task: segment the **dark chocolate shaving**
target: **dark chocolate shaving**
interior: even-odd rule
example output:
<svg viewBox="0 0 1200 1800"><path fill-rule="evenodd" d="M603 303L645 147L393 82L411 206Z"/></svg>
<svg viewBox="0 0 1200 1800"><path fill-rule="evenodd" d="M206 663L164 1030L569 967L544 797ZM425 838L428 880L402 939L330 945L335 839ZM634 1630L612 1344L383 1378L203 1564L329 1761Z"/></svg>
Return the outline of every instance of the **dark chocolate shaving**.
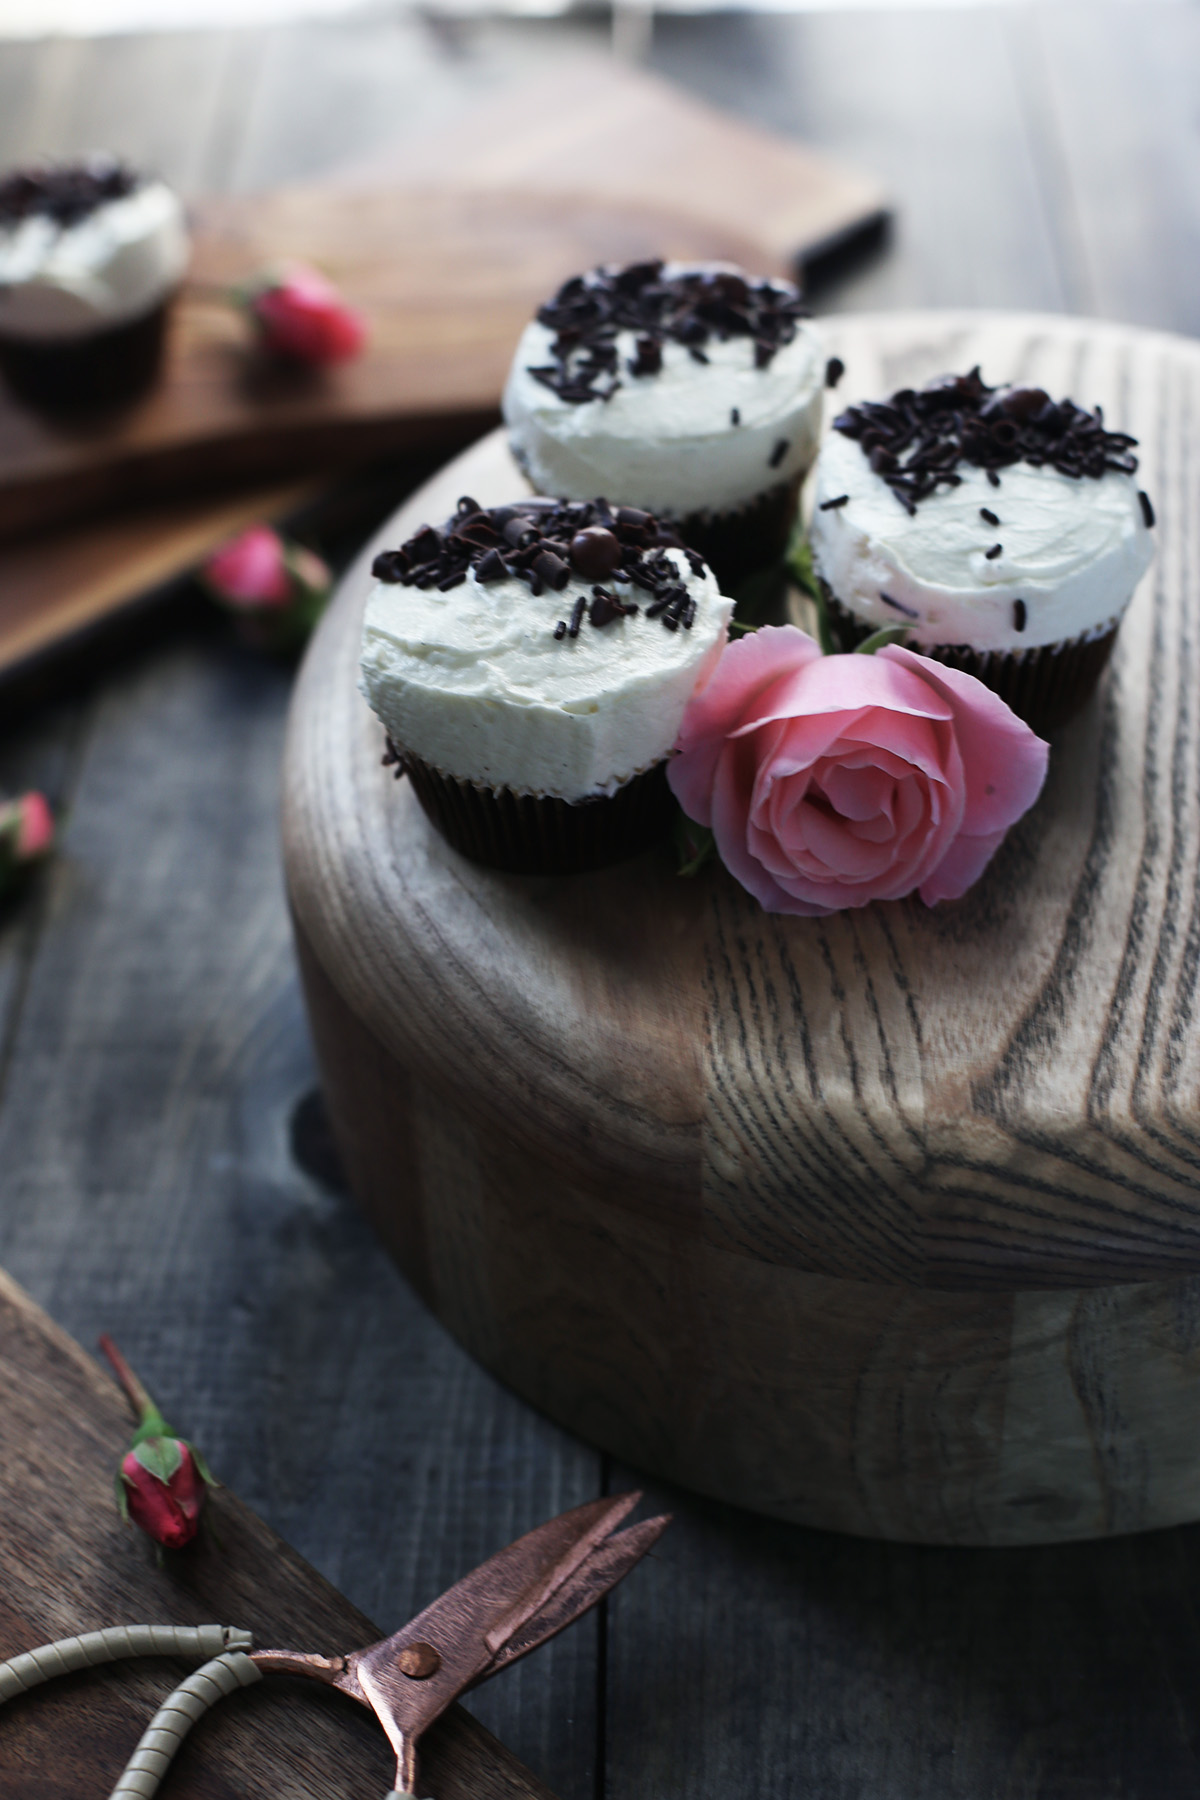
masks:
<svg viewBox="0 0 1200 1800"><path fill-rule="evenodd" d="M755 367L766 368L778 350L794 339L798 321L808 314L798 290L788 282L766 280L754 281L733 270L698 270L667 276L660 260L619 267L605 267L569 279L538 312L538 321L554 333L551 364L529 367L529 374L571 404L609 399L619 386L617 336L622 330L637 333L634 358L627 359L627 373L634 378L652 377L661 371L663 343L668 339L685 346L695 361L706 364L705 344L741 336L753 340Z"/></svg>
<svg viewBox="0 0 1200 1800"><path fill-rule="evenodd" d="M448 591L464 582L470 572L481 582L518 577L526 582L534 596L565 589L573 573L591 582L599 576L648 594L647 616L660 619L666 630L691 629L697 608L666 550L683 551L692 574L700 578L707 571L703 560L653 515L633 507L610 508L606 501L577 502L534 499L485 510L466 495L459 502L455 515L439 529L425 525L400 548L379 552L371 566L374 577L385 583ZM598 628L639 611L639 604L597 584L590 598L576 597L569 621L560 619L552 630L557 640L577 637L585 615Z"/></svg>
<svg viewBox="0 0 1200 1800"><path fill-rule="evenodd" d="M1156 521L1155 512L1149 497L1144 490L1139 490L1138 496L1145 525L1149 529L1154 528Z"/></svg>
<svg viewBox="0 0 1200 1800"><path fill-rule="evenodd" d="M834 421L834 429L859 443L871 466L910 514L940 487L960 485L959 465L983 467L991 484L1000 485L999 469L1023 461L1033 466L1052 466L1065 476L1100 479L1109 469L1132 475L1139 466L1131 451L1137 440L1127 434L1106 431L1099 407L1089 414L1070 400L1055 402L1039 387L988 387L976 366L968 375L945 377L919 390L902 389L883 402L866 402L848 409Z"/></svg>
<svg viewBox="0 0 1200 1800"><path fill-rule="evenodd" d="M735 427L740 426L741 421L739 408L735 407L731 409L730 420L731 425Z"/></svg>
<svg viewBox="0 0 1200 1800"><path fill-rule="evenodd" d="M781 439L775 443L768 461L768 466L773 469L778 467L786 457L790 448L790 441Z"/></svg>
<svg viewBox="0 0 1200 1800"><path fill-rule="evenodd" d="M846 493L821 502L818 507L818 511L829 511L838 509L848 504L850 496Z"/></svg>
<svg viewBox="0 0 1200 1800"><path fill-rule="evenodd" d="M827 360L825 375L825 385L827 389L833 389L837 387L845 371L845 365L841 358L835 356Z"/></svg>
<svg viewBox="0 0 1200 1800"><path fill-rule="evenodd" d="M46 216L63 228L80 222L103 204L129 196L140 184L140 178L124 164L109 156L95 155L72 163L37 165L19 169L0 179L0 224L13 225L33 216Z"/></svg>
<svg viewBox="0 0 1200 1800"><path fill-rule="evenodd" d="M1002 554L1003 548L1002 543L997 543L985 552L985 560L995 560Z"/></svg>
<svg viewBox="0 0 1200 1800"><path fill-rule="evenodd" d="M985 522L994 527L998 527L1000 523L998 516L988 508L980 507L980 514Z"/></svg>
<svg viewBox="0 0 1200 1800"><path fill-rule="evenodd" d="M888 594L881 591L880 598L882 602L897 611L914 620L918 619L920 615L916 610L898 601Z"/></svg>
<svg viewBox="0 0 1200 1800"><path fill-rule="evenodd" d="M1018 598L1013 601L1013 611L1014 629L1019 633L1025 630L1027 619L1027 606L1023 599Z"/></svg>

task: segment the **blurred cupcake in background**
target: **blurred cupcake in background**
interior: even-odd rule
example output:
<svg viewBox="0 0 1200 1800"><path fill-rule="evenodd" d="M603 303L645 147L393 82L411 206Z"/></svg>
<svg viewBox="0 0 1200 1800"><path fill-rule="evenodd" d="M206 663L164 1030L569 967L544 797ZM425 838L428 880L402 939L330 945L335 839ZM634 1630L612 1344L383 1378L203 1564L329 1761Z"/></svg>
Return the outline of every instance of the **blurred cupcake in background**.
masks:
<svg viewBox="0 0 1200 1800"><path fill-rule="evenodd" d="M56 414L92 412L127 404L149 390L160 373L169 305L188 267L189 245L182 202L165 183L141 175L110 156L96 154L71 163L25 166L0 178L0 371L16 398L35 409Z"/></svg>
<svg viewBox="0 0 1200 1800"><path fill-rule="evenodd" d="M610 504L642 507L671 524L710 566L727 594L783 556L796 514L800 485L817 451L827 364L820 338L809 323L799 290L784 280L755 278L730 265L651 262L597 269L570 279L544 304L519 341L502 403L514 455L536 492L579 501L603 496Z"/></svg>

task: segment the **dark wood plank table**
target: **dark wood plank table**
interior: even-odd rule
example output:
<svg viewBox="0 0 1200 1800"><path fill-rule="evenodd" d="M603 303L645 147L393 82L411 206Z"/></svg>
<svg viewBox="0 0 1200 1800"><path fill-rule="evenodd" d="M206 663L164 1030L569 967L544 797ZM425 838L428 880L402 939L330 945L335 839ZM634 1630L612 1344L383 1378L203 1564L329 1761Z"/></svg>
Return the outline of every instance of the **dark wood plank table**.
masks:
<svg viewBox="0 0 1200 1800"><path fill-rule="evenodd" d="M185 608L122 657L17 717L0 694L0 789L40 784L67 818L62 855L21 906L0 918L0 1262L85 1345L108 1327L227 1481L368 1614L390 1629L478 1558L552 1511L636 1478L541 1419L476 1368L412 1298L339 1188L322 1137L278 871L277 770L288 675L239 651L219 623ZM667 1800L753 1794L764 1800L903 1800L1192 1795L1200 1776L1200 1528L1064 1549L989 1553L886 1546L789 1529L672 1493L678 1523L658 1554L597 1618L471 1698L473 1710L566 1800ZM1195 129L1200 9L1188 3L1093 4L786 16L721 14L658 21L651 61L698 93L874 170L897 198L898 224L884 254L823 272L819 308L968 305L1063 309L1200 333L1200 142ZM401 128L418 131L509 74L604 45L595 21L428 25L414 13L250 32L0 45L0 160L109 143L191 189L244 189L372 153Z"/></svg>

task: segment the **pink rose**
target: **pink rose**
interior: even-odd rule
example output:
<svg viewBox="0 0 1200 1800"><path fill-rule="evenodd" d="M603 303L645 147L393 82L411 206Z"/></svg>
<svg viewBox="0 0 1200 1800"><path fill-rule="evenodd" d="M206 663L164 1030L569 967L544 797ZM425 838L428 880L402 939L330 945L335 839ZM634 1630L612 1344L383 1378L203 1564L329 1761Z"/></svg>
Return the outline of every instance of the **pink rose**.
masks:
<svg viewBox="0 0 1200 1800"><path fill-rule="evenodd" d="M712 677L688 704L668 773L672 789L687 815L712 829L721 861L768 911L813 916L918 892L927 904L959 897L980 875L1011 825L1035 802L1045 779L1049 747L980 681L893 644L871 654L822 655L814 640L792 626L766 627L725 647Z"/></svg>
<svg viewBox="0 0 1200 1800"><path fill-rule="evenodd" d="M240 636L253 647L290 654L305 642L328 599L333 577L327 565L310 549L282 537L265 523L251 526L210 555L200 571L201 580L215 600L235 615Z"/></svg>
<svg viewBox="0 0 1200 1800"><path fill-rule="evenodd" d="M288 603L292 594L292 585L282 540L277 533L264 523L247 529L225 544L206 561L203 572L206 583L217 597L232 608L281 606Z"/></svg>
<svg viewBox="0 0 1200 1800"><path fill-rule="evenodd" d="M343 300L331 283L315 269L296 263L252 293L248 304L263 346L272 353L296 361L320 365L348 360L359 354L367 338L363 317Z"/></svg>
<svg viewBox="0 0 1200 1800"><path fill-rule="evenodd" d="M35 863L44 857L52 847L55 834L54 820L46 799L39 791L29 791L14 800L0 803L0 898Z"/></svg>

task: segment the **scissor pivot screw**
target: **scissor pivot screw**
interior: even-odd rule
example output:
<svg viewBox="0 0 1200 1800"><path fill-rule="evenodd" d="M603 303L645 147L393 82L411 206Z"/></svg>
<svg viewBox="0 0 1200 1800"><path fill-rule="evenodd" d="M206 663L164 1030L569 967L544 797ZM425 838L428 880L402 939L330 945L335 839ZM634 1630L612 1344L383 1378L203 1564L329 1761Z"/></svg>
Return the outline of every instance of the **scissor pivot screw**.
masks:
<svg viewBox="0 0 1200 1800"><path fill-rule="evenodd" d="M395 1665L401 1673L413 1680L425 1679L436 1673L441 1666L441 1657L436 1648L426 1642L416 1642L404 1647L398 1654Z"/></svg>

